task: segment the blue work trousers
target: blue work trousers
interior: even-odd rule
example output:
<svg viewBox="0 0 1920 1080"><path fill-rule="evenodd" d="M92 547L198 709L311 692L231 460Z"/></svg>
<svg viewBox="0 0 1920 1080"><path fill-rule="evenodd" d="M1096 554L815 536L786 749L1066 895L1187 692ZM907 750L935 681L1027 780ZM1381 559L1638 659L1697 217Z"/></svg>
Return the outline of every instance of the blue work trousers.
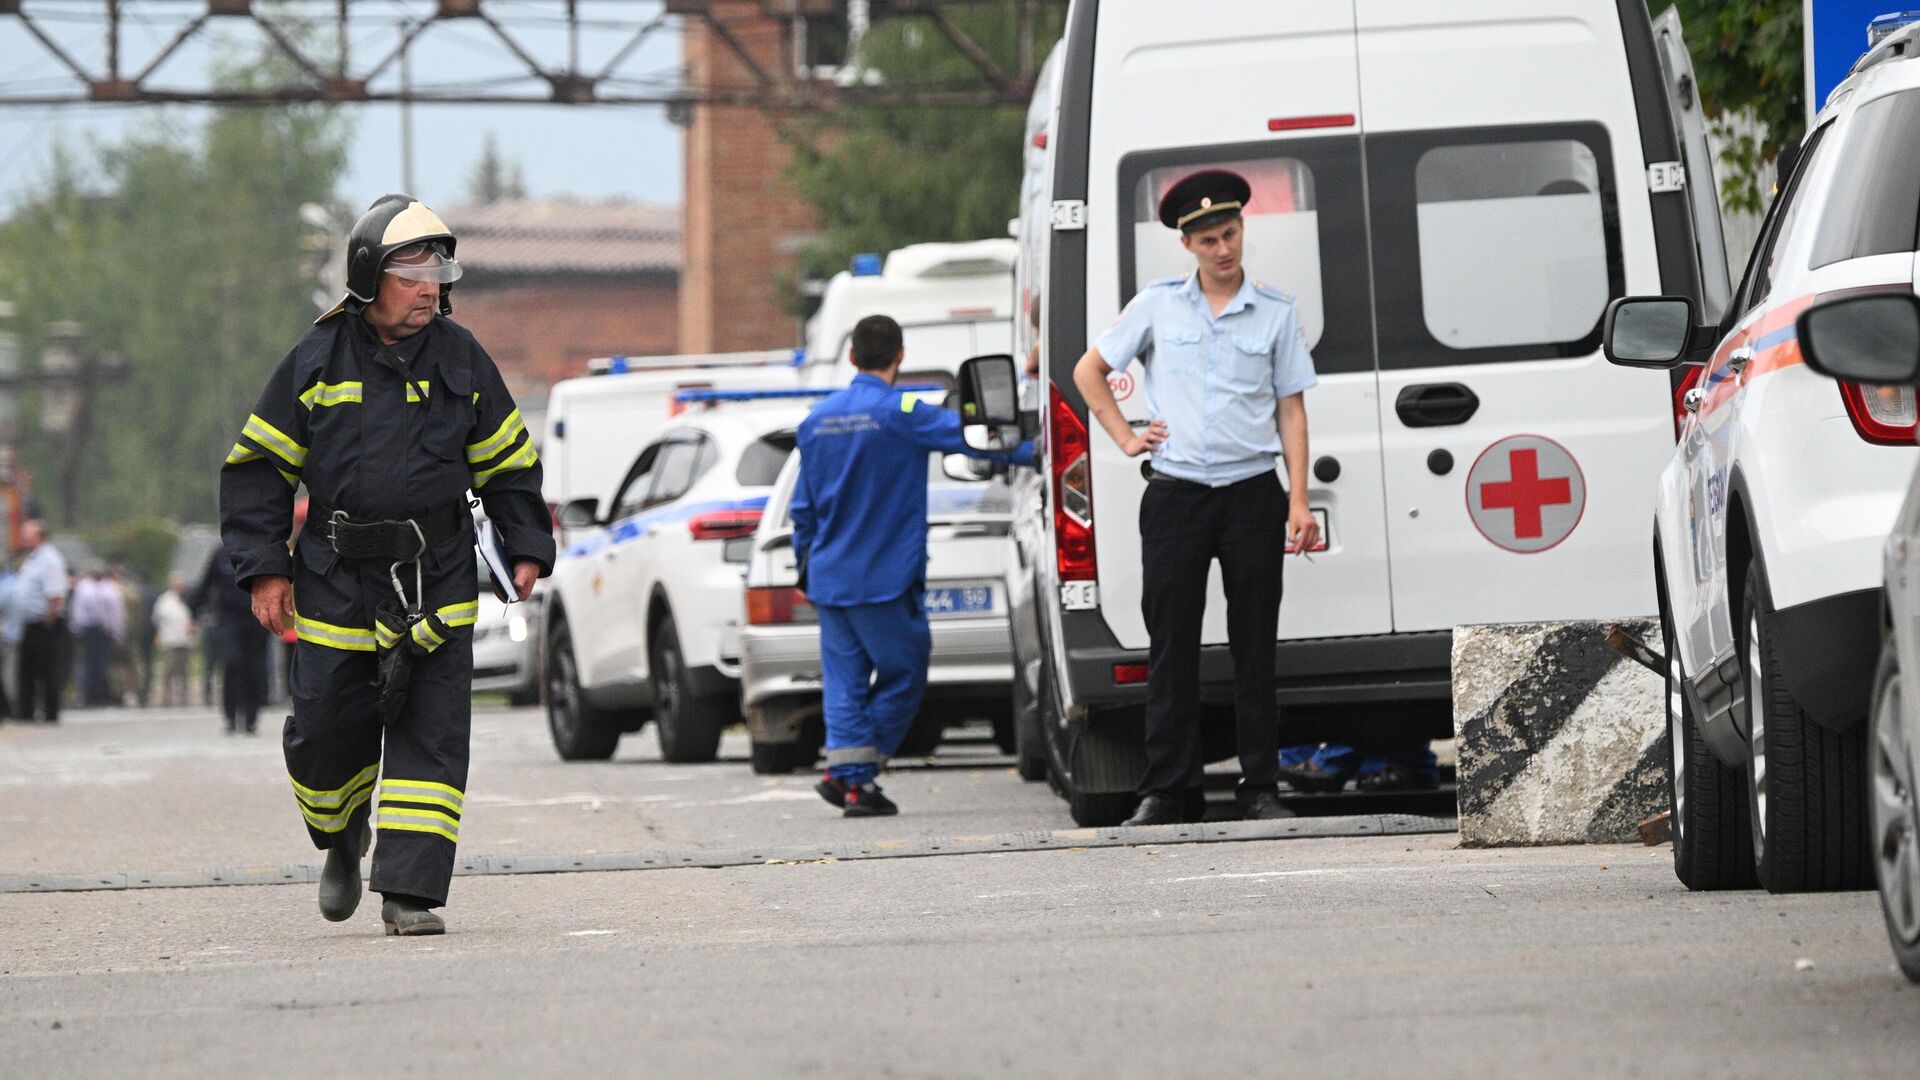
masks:
<svg viewBox="0 0 1920 1080"><path fill-rule="evenodd" d="M882 603L848 606L819 605L827 764L829 774L844 784L859 785L873 780L882 764L894 753L914 723L926 689L931 640L924 604L924 589L916 586L898 599Z"/></svg>

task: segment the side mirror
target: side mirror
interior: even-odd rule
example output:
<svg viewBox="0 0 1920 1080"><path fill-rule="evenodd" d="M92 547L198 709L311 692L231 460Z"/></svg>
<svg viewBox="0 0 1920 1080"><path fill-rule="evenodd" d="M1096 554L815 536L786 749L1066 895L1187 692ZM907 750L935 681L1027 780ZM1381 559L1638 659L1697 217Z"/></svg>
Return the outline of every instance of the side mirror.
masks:
<svg viewBox="0 0 1920 1080"><path fill-rule="evenodd" d="M1019 406L1017 372L1013 357L1007 353L975 357L963 362L958 373L958 402L965 442L971 448L986 451L1012 451L1021 442L1022 420Z"/></svg>
<svg viewBox="0 0 1920 1080"><path fill-rule="evenodd" d="M963 482L974 482L988 480L998 471L998 467L994 462L969 456L964 454L953 453L942 456L942 469L945 476L950 479Z"/></svg>
<svg viewBox="0 0 1920 1080"><path fill-rule="evenodd" d="M1715 328L1697 326L1697 313L1693 300L1682 296L1665 297L1625 297L1613 301L1606 310L1602 352L1615 365L1640 368L1670 369L1688 361L1711 346Z"/></svg>
<svg viewBox="0 0 1920 1080"><path fill-rule="evenodd" d="M1920 381L1920 298L1904 291L1855 294L1820 304L1801 313L1796 323L1800 350L1808 366L1820 373L1840 380L1873 385L1910 385Z"/></svg>
<svg viewBox="0 0 1920 1080"><path fill-rule="evenodd" d="M593 496L571 500L563 505L559 511L558 520L560 527L568 529L588 528L599 524L597 513L599 500Z"/></svg>

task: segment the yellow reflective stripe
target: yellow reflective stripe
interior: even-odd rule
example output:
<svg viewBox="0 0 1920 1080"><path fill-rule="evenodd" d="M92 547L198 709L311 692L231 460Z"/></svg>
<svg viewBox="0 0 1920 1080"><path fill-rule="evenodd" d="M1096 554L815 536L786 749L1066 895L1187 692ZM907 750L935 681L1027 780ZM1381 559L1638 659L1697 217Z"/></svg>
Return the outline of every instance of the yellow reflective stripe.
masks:
<svg viewBox="0 0 1920 1080"><path fill-rule="evenodd" d="M300 477L283 469L276 467L276 471L288 482L291 487L298 488L300 481Z"/></svg>
<svg viewBox="0 0 1920 1080"><path fill-rule="evenodd" d="M417 390L415 383L409 380L406 384L406 394L408 403L417 403L430 396L431 383L420 383Z"/></svg>
<svg viewBox="0 0 1920 1080"><path fill-rule="evenodd" d="M243 436L251 439L264 448L271 451L297 470L303 466L308 450L294 441L288 436L255 414L251 414L243 427Z"/></svg>
<svg viewBox="0 0 1920 1080"><path fill-rule="evenodd" d="M304 804L299 804L302 815L309 825L320 831L329 833L342 831L349 823L353 814L372 799L373 788L368 786L350 798L348 804L337 812L324 814L311 809Z"/></svg>
<svg viewBox="0 0 1920 1080"><path fill-rule="evenodd" d="M374 629L376 644L382 648L390 648L402 637L401 632L390 629L384 624L376 620Z"/></svg>
<svg viewBox="0 0 1920 1080"><path fill-rule="evenodd" d="M480 399L480 393L476 391L471 393L471 399L473 404L477 405Z"/></svg>
<svg viewBox="0 0 1920 1080"><path fill-rule="evenodd" d="M472 474L474 489L482 488L495 474L505 471L528 468L538 462L538 456L533 444L529 441L517 452L491 468Z"/></svg>
<svg viewBox="0 0 1920 1080"><path fill-rule="evenodd" d="M236 443L225 460L225 464L242 464L261 459L262 455L257 451L243 444Z"/></svg>
<svg viewBox="0 0 1920 1080"><path fill-rule="evenodd" d="M376 823L378 829L389 831L405 831L435 834L457 844L457 830L450 831L437 825L422 823L414 823L388 819L384 812Z"/></svg>
<svg viewBox="0 0 1920 1080"><path fill-rule="evenodd" d="M316 407L327 407L344 403L363 403L363 383L359 381L348 381L337 384L316 383L301 394L299 400L310 410Z"/></svg>
<svg viewBox="0 0 1920 1080"><path fill-rule="evenodd" d="M459 828L459 818L438 810L391 806L385 800L384 795L378 813L383 823L390 816L440 824L457 832Z"/></svg>
<svg viewBox="0 0 1920 1080"><path fill-rule="evenodd" d="M382 781L382 791L402 798L402 792L408 791L449 796L460 804L464 802L464 794L461 790L442 783L425 781L388 778Z"/></svg>
<svg viewBox="0 0 1920 1080"><path fill-rule="evenodd" d="M436 613L448 627L471 625L477 622L478 604L476 600L463 603L444 606L439 608Z"/></svg>
<svg viewBox="0 0 1920 1080"><path fill-rule="evenodd" d="M411 631L411 635L414 641L429 652L434 651L446 642L446 639L436 632L427 621L423 620L414 624Z"/></svg>
<svg viewBox="0 0 1920 1080"><path fill-rule="evenodd" d="M518 435L526 430L519 410L515 408L503 421L499 429L490 437L478 443L470 444L466 447L467 460L471 463L478 463L489 459L508 447Z"/></svg>
<svg viewBox="0 0 1920 1080"><path fill-rule="evenodd" d="M366 767L345 784L338 788L329 790L312 789L303 785L289 774L289 779L298 796L304 801L316 807L323 808L336 807L351 794L354 789L373 778L378 769L378 763Z"/></svg>
<svg viewBox="0 0 1920 1080"><path fill-rule="evenodd" d="M375 651L376 645L373 630L337 626L317 621L296 614L295 622L296 636L300 640L347 651Z"/></svg>
<svg viewBox="0 0 1920 1080"><path fill-rule="evenodd" d="M394 799L409 803L421 803L442 806L459 815L464 809L460 802L437 796L423 795L408 793L396 793L387 788L383 788L381 794L381 805L383 810L387 809L400 810L406 807L393 805Z"/></svg>

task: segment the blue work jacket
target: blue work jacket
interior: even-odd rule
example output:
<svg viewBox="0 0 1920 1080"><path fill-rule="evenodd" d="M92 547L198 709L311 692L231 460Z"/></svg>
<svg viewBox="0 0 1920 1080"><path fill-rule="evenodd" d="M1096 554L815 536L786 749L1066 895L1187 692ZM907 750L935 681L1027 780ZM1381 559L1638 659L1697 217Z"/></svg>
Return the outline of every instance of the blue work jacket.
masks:
<svg viewBox="0 0 1920 1080"><path fill-rule="evenodd" d="M955 453L1031 466L1032 445L1026 442L1011 453L982 453L965 446L959 414L899 392L878 376L863 372L846 388L822 400L801 424L797 438L800 466L791 507L794 546L809 599L817 605L850 606L890 602L925 581L927 557L928 453Z"/></svg>

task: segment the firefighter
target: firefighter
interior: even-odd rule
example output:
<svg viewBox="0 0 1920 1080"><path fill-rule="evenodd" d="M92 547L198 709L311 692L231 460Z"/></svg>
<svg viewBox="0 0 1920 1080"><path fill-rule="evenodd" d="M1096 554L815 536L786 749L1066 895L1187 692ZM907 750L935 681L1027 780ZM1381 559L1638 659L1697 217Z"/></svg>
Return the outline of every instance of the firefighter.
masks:
<svg viewBox="0 0 1920 1080"><path fill-rule="evenodd" d="M536 450L499 370L469 332L451 319L450 287L460 276L453 233L425 204L403 194L382 196L359 218L348 239L347 295L312 326L276 368L221 470L222 539L257 620L275 635L290 625L297 636L290 677L293 707L282 736L293 792L311 840L328 854L319 889L320 912L331 922L349 919L361 898L360 861L378 832L370 886L384 896L381 917L388 935L439 935L461 824L469 757L471 629L477 618L477 569L468 489L476 494L505 541L520 599L550 570L555 553ZM304 483L310 502L306 526L289 551L295 492Z"/></svg>

